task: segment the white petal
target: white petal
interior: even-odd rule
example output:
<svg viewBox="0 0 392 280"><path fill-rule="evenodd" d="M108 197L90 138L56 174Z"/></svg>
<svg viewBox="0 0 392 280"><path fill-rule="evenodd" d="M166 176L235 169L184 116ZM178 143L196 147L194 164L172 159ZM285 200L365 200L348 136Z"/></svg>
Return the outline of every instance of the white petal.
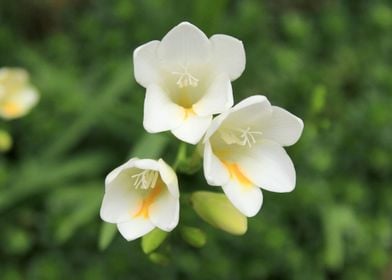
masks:
<svg viewBox="0 0 392 280"><path fill-rule="evenodd" d="M147 88L144 106L144 113L143 126L148 132L153 133L165 131L170 130L178 126L182 123L183 119L183 108L172 102L163 90L159 86L153 85L147 86Z"/></svg>
<svg viewBox="0 0 392 280"><path fill-rule="evenodd" d="M177 176L173 169L163 160L159 158L158 162L159 166L159 170L161 178L165 184L166 184L169 191L173 197L177 198L179 197L179 193L178 182Z"/></svg>
<svg viewBox="0 0 392 280"><path fill-rule="evenodd" d="M136 81L141 85L145 87L149 85L154 83L158 83L159 79L159 60L157 56L157 49L160 43L159 41L152 41L140 46L134 51L133 55L134 73Z"/></svg>
<svg viewBox="0 0 392 280"><path fill-rule="evenodd" d="M302 133L303 129L303 121L294 115L287 111L279 107L273 106L271 116L262 121L262 127L263 137L275 141L284 146L288 146L292 145L297 142Z"/></svg>
<svg viewBox="0 0 392 280"><path fill-rule="evenodd" d="M129 241L136 239L148 233L156 227L151 223L152 222L148 219L140 218L135 218L128 222L123 223L119 223L117 226L119 231L124 238Z"/></svg>
<svg viewBox="0 0 392 280"><path fill-rule="evenodd" d="M246 216L251 217L257 214L261 208L263 200L262 192L258 187L254 186L245 186L241 185L238 181L234 180L230 180L227 184L222 187L225 193L228 198L238 210Z"/></svg>
<svg viewBox="0 0 392 280"><path fill-rule="evenodd" d="M150 159L137 159L139 160L135 160L134 165L137 168L147 170L152 170L157 171L159 170L159 166L158 161Z"/></svg>
<svg viewBox="0 0 392 280"><path fill-rule="evenodd" d="M227 117L229 115L230 111L227 111L223 113L214 118L211 123L205 135L204 142L208 141L213 134L218 130Z"/></svg>
<svg viewBox="0 0 392 280"><path fill-rule="evenodd" d="M118 223L122 222L129 221L139 206L142 198L140 196L136 191L132 191L131 184L130 186L129 176L123 173L120 174L108 184L106 188L107 190L105 193L100 211L100 215L102 219L107 222L114 223Z"/></svg>
<svg viewBox="0 0 392 280"><path fill-rule="evenodd" d="M149 209L150 217L151 222L156 226L165 231L170 231L174 229L177 225L179 220L179 199L172 196L169 191L165 190L163 193L158 196L155 202L151 205Z"/></svg>
<svg viewBox="0 0 392 280"><path fill-rule="evenodd" d="M187 143L194 144L198 143L205 133L209 126L212 120L212 116L203 116L191 115L186 118L179 127L176 128L171 131L177 138Z"/></svg>
<svg viewBox="0 0 392 280"><path fill-rule="evenodd" d="M245 99L236 105L230 110L230 114L226 117L225 123L230 123L230 126L237 127L243 127L249 125L259 125L264 117L271 115L272 109L271 105L265 96L257 95L256 96L252 96Z"/></svg>
<svg viewBox="0 0 392 280"><path fill-rule="evenodd" d="M139 159L135 157L133 158L132 158L128 161L122 165L116 168L107 175L105 179L105 191L108 191L109 186L111 186L111 184L110 184L113 180L117 178L117 177L123 170L132 168L134 165L135 161L139 160Z"/></svg>
<svg viewBox="0 0 392 280"><path fill-rule="evenodd" d="M183 22L171 29L162 40L158 48L158 57L163 60L164 63L169 64L178 64L186 66L188 64L201 64L208 60L211 54L211 43L203 32L195 26L187 22Z"/></svg>
<svg viewBox="0 0 392 280"><path fill-rule="evenodd" d="M230 108L233 104L233 95L232 90L231 83L229 79L226 75L221 75L216 77L213 83L209 87L206 92L206 93L197 103L193 105L193 109L199 116L204 116L221 113L226 110Z"/></svg>
<svg viewBox="0 0 392 280"><path fill-rule="evenodd" d="M251 148L247 154L242 156L238 163L245 176L258 186L264 189L275 192L291 192L295 187L296 176L293 164L290 158L284 149L278 144L274 142L266 140L264 140Z"/></svg>
<svg viewBox="0 0 392 280"><path fill-rule="evenodd" d="M250 108L256 108L253 106L259 106L259 110L261 105L263 110L269 109L271 106L270 102L268 100L265 96L261 95L255 95L246 98L237 104L232 108L232 111L238 111L246 108L248 111L250 106Z"/></svg>
<svg viewBox="0 0 392 280"><path fill-rule="evenodd" d="M217 186L221 186L227 183L229 179L230 175L229 173L223 164L216 156L213 152L209 141L205 141L204 152L204 159L203 163L204 173L206 179L209 185Z"/></svg>
<svg viewBox="0 0 392 280"><path fill-rule="evenodd" d="M233 37L225 35L218 34L211 37L210 40L212 44L213 50L213 56L220 70L221 71L228 74L231 80L235 80L241 75L245 68L246 59L245 56L245 51L243 45L241 41Z"/></svg>

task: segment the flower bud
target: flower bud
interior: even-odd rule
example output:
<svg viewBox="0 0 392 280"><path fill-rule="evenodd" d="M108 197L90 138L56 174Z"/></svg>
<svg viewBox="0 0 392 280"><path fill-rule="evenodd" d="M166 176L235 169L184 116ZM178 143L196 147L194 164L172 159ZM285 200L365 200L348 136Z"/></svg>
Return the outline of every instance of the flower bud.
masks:
<svg viewBox="0 0 392 280"><path fill-rule="evenodd" d="M205 221L213 226L225 231L231 234L236 235L240 235L244 234L247 230L247 218L236 209L226 197L224 194L222 194L204 191L199 191L193 193L191 197L192 206L198 215Z"/></svg>
<svg viewBox="0 0 392 280"><path fill-rule="evenodd" d="M0 152L6 152L10 150L13 144L13 142L12 138L8 132L3 130L0 130Z"/></svg>

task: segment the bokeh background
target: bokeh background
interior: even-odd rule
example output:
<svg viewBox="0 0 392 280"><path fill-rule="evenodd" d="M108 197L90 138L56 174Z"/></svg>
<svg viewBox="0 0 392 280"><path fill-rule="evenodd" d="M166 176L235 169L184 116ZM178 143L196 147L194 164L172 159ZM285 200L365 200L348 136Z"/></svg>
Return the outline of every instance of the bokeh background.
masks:
<svg viewBox="0 0 392 280"><path fill-rule="evenodd" d="M392 279L392 5L391 1L285 0L266 1L244 0L189 1L137 0L96 1L90 0L0 0L0 66L26 67L41 95L40 102L27 117L11 121L1 120L0 126L12 135L14 144L11 150L0 155L0 279L150 279ZM247 56L247 66L243 76L233 83L236 101L253 94L264 94L275 104L288 109L306 122L303 136L296 145L287 149L295 164L297 172L297 188L292 194L277 194L266 192L262 212L250 219L248 232L243 236L233 236L205 224L185 204L181 211L181 223L199 227L207 233L208 243L201 249L191 248L175 230L160 250L167 257L161 265L153 263L141 250L139 241L127 242L118 234L105 250L99 250L102 223L99 218L99 209L103 193L103 181L108 172L128 159L133 153L154 152L171 161L178 145L169 134L146 137L142 125L142 110L144 91L134 80L131 63L132 52L138 45L154 39L161 39L168 30L183 20L193 22L210 36L217 33L229 34L243 40ZM180 175L182 192L208 188L202 174L194 176Z"/></svg>

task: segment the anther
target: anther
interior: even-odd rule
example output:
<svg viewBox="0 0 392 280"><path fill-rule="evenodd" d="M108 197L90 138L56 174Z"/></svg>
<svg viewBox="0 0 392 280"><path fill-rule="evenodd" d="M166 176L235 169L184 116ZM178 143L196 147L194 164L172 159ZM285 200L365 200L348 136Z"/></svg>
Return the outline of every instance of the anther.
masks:
<svg viewBox="0 0 392 280"><path fill-rule="evenodd" d="M181 72L177 72L175 71L171 73L179 76L179 77L176 83L180 88L183 88L188 86L197 87L199 80L189 72L187 67L183 66L181 66L181 67L183 71Z"/></svg>
<svg viewBox="0 0 392 280"><path fill-rule="evenodd" d="M140 189L145 189L154 188L156 184L158 177L159 176L157 171L151 170L145 170L141 172L133 175L130 177L134 179L133 186L134 184L135 189L142 188Z"/></svg>
<svg viewBox="0 0 392 280"><path fill-rule="evenodd" d="M262 135L263 133L259 131L251 131L250 127L245 128L247 129L238 129L227 131L220 131L220 135L225 142L230 145L231 144L237 144L243 146L247 145L249 148L257 142L256 136L258 135Z"/></svg>

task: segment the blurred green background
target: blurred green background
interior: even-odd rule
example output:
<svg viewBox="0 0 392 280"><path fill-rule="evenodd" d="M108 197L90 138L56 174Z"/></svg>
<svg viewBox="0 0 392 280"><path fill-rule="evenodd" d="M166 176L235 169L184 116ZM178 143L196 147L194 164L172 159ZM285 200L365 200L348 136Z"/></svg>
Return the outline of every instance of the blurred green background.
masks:
<svg viewBox="0 0 392 280"><path fill-rule="evenodd" d="M24 118L8 122L1 120L0 126L12 135L15 144L9 152L0 155L0 279L160 279L392 279L392 1L282 0L269 1L235 0L200 1L126 0L107 1L51 0L0 0L0 66L25 67L31 74L32 83L41 91L41 102ZM146 139L142 124L142 112L144 89L134 81L131 64L132 51L140 44L163 37L170 28L184 20L194 23L210 36L217 33L229 34L243 40L247 56L247 66L243 76L233 83L236 102L249 95L265 94L274 104L285 108L303 119L305 123L304 135L296 145L287 149L295 164L297 172L297 188L290 194L265 193L263 210L249 221L249 230L244 236L236 237L213 228L201 221L188 206L181 209L181 223L197 226L207 233L207 245L195 250L182 240L176 229L160 250L170 261L164 265L153 264L140 248L140 241L126 242L118 233L105 251L99 251L98 244L102 223L99 217L99 209L103 193L103 181L108 172L128 159L135 150L140 154L152 147L171 163L178 144L165 134ZM207 188L202 172L193 177L180 175L181 192Z"/></svg>

